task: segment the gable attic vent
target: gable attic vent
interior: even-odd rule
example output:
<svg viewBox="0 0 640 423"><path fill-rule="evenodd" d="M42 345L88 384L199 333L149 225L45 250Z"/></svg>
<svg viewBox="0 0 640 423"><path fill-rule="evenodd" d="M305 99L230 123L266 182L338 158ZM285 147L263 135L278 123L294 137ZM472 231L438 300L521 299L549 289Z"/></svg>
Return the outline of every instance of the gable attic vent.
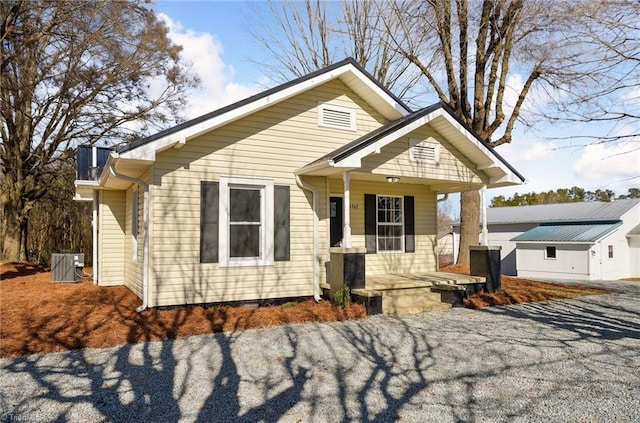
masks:
<svg viewBox="0 0 640 423"><path fill-rule="evenodd" d="M318 104L318 126L349 130L356 131L355 110L353 109L334 105L324 104Z"/></svg>
<svg viewBox="0 0 640 423"><path fill-rule="evenodd" d="M439 143L435 142L416 140L410 140L410 160L415 162L437 164L439 163L440 155L440 147Z"/></svg>

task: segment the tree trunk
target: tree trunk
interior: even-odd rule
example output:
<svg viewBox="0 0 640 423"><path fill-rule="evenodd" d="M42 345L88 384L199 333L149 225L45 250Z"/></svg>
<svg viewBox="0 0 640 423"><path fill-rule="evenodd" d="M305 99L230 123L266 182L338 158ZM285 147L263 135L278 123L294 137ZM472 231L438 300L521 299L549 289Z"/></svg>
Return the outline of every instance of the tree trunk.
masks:
<svg viewBox="0 0 640 423"><path fill-rule="evenodd" d="M17 207L15 207L9 202L5 202L3 205L3 215L4 219L3 224L2 261L20 262L22 259L21 254L21 223L20 214Z"/></svg>
<svg viewBox="0 0 640 423"><path fill-rule="evenodd" d="M478 191L470 191L468 192L462 192L460 198L460 241L458 258L457 263L459 265L468 266L470 262L469 246L479 245L480 225L480 195Z"/></svg>

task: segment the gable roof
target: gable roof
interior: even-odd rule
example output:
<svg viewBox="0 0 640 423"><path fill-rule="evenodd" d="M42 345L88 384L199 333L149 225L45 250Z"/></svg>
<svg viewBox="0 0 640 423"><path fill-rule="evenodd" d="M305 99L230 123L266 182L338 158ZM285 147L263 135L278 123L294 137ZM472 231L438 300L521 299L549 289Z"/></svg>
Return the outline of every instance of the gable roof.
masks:
<svg viewBox="0 0 640 423"><path fill-rule="evenodd" d="M594 243L605 236L612 232L623 223L618 221L616 222L601 222L585 224L543 224L527 231L513 238L512 241L523 242L546 242L569 243Z"/></svg>
<svg viewBox="0 0 640 423"><path fill-rule="evenodd" d="M116 151L121 157L125 158L155 160L155 152L171 147L179 143L184 144L187 140L282 101L334 79L338 78L389 120L397 119L413 112L410 108L364 69L352 58L347 58L339 62L291 81L285 83L201 116L137 141L118 147Z"/></svg>
<svg viewBox="0 0 640 423"><path fill-rule="evenodd" d="M640 206L640 199L626 199L607 202L583 202L537 205L525 206L499 207L487 208L487 223L494 224L530 223L551 222L565 223L572 222L590 222L612 220L620 220L629 210Z"/></svg>
<svg viewBox="0 0 640 423"><path fill-rule="evenodd" d="M490 186L498 186L502 183L509 184L524 182L525 178L518 172L487 143L459 119L452 108L445 103L439 102L398 119L390 122L371 132L321 157L298 171L301 174L325 167L360 167L361 159L379 150L383 147L416 129L428 123L446 137L455 147L478 165L478 169L482 170L490 176Z"/></svg>

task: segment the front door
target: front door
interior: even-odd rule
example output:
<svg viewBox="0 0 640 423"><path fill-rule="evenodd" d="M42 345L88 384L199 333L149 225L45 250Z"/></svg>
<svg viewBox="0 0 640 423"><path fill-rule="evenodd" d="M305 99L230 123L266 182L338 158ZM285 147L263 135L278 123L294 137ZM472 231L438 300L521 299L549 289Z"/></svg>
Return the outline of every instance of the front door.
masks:
<svg viewBox="0 0 640 423"><path fill-rule="evenodd" d="M330 199L329 209L330 219L330 247L336 247L340 246L343 236L343 197L335 197L331 196Z"/></svg>

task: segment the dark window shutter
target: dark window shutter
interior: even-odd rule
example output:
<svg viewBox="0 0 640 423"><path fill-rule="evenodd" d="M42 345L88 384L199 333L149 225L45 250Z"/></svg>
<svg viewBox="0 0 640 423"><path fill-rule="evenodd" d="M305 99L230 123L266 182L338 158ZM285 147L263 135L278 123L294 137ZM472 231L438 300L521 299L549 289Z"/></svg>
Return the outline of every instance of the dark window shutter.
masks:
<svg viewBox="0 0 640 423"><path fill-rule="evenodd" d="M410 253L415 252L415 229L414 206L414 196L404 196L404 217L405 247L405 252Z"/></svg>
<svg viewBox="0 0 640 423"><path fill-rule="evenodd" d="M376 220L377 208L376 195L370 194L365 194L365 246L367 250L367 254L373 254L377 252L376 243Z"/></svg>
<svg viewBox="0 0 640 423"><path fill-rule="evenodd" d="M274 186L274 261L286 261L290 260L290 186Z"/></svg>
<svg viewBox="0 0 640 423"><path fill-rule="evenodd" d="M201 181L201 188L200 225L200 263L216 263L219 261L218 254L219 220L219 182Z"/></svg>

